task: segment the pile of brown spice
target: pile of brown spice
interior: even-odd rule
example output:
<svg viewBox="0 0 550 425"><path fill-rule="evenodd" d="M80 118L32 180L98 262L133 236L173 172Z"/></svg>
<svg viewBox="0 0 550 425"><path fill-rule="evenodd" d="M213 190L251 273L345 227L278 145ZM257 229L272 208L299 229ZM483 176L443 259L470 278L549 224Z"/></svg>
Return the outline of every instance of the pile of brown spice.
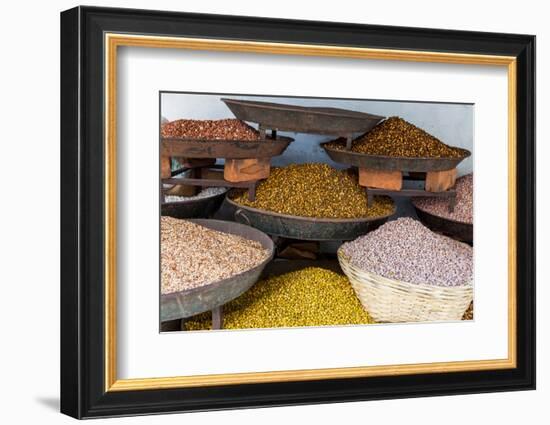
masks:
<svg viewBox="0 0 550 425"><path fill-rule="evenodd" d="M367 206L367 197L365 189L358 185L357 177L348 171L335 169L326 164L316 163L294 164L280 168L273 168L269 177L258 186L255 201L249 201L246 192L233 194L232 199L237 203L255 208L293 216L324 218L354 218L388 216L394 212L394 204L390 197L374 197L374 202Z"/></svg>
<svg viewBox="0 0 550 425"><path fill-rule="evenodd" d="M167 138L177 138L201 140L226 140L255 141L260 139L259 132L242 121L237 119L205 120L199 120L181 119L166 123L161 126L161 136Z"/></svg>
<svg viewBox="0 0 550 425"><path fill-rule="evenodd" d="M376 126L371 130L353 141L351 151L371 155L379 155L397 157L447 158L459 158L465 156L465 150L449 146L420 128L398 117L394 116L387 119ZM346 144L345 139L340 138L324 145L330 148L341 150L346 149Z"/></svg>

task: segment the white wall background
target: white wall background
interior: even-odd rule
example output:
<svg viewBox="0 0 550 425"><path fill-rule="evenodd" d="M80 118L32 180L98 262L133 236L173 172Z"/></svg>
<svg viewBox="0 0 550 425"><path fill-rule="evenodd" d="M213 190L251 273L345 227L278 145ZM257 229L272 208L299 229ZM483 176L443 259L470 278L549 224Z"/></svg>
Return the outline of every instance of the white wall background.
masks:
<svg viewBox="0 0 550 425"><path fill-rule="evenodd" d="M1 296L0 320L2 333L0 363L2 407L0 414L2 423L75 423L58 413L59 369L59 34L59 11L76 5L73 1L57 0L49 2L9 2L4 5L0 28L3 42L0 87L2 110L0 173L3 200L0 223L2 258L0 270ZM546 284L550 277L548 265L550 228L547 220L549 203L546 196L550 178L539 165L538 196L538 278L538 390L534 392L508 393L309 406L118 419L104 423L144 424L149 423L231 424L282 423L338 423L343 422L429 424L497 423L501 425L523 423L542 424L548 421L547 403L550 396L550 333L548 329L550 288ZM538 115L539 119L538 152L539 163L550 156L548 120L549 115L550 35L544 1L482 1L466 0L457 3L397 0L379 7L351 0L311 3L282 0L276 2L205 0L200 1L138 0L119 1L97 0L96 5L177 10L185 11L393 25L536 34L538 47ZM24 172L24 167L32 168L39 180Z"/></svg>
<svg viewBox="0 0 550 425"><path fill-rule="evenodd" d="M224 97L235 99L246 99L303 106L333 107L369 113L386 117L399 116L435 136L448 145L465 148L473 152L473 136L474 106L469 104L456 104L370 100L318 99L253 96L192 94L184 93L162 93L161 98L161 115L171 121L177 119L213 119L236 118L220 99ZM334 163L319 145L320 142L332 140L334 136L328 136L289 132L279 132L280 135L291 137L295 139L285 151L283 155L273 158L272 163L276 166L283 166L291 163L326 162L341 168L342 164ZM459 164L459 175L472 172L473 161L470 157ZM250 124L257 128L255 122ZM265 90L269 91L269 84Z"/></svg>

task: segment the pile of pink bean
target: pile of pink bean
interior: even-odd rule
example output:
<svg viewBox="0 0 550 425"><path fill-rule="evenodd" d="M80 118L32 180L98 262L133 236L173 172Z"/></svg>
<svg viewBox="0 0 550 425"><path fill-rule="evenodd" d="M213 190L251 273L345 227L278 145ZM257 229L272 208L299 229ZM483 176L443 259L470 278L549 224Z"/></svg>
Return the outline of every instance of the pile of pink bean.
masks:
<svg viewBox="0 0 550 425"><path fill-rule="evenodd" d="M351 242L342 244L343 254L348 258L352 265L360 269L383 277L415 284L422 284L451 287L471 284L473 277L473 249L468 245L435 233L417 221L411 218L400 218L388 222L377 229Z"/></svg>
<svg viewBox="0 0 550 425"><path fill-rule="evenodd" d="M473 224L473 175L469 174L462 177L458 178L455 187L457 193L455 206L452 212L449 211L449 201L445 198L437 198L419 197L413 199L413 204L419 209L430 214L447 219L469 224Z"/></svg>

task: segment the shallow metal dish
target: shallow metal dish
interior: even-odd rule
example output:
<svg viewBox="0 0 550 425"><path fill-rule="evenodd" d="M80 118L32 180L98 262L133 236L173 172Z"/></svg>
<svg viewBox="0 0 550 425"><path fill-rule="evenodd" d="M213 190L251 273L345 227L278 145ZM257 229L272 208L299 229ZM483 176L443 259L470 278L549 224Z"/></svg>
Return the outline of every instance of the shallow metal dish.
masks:
<svg viewBox="0 0 550 425"><path fill-rule="evenodd" d="M344 135L369 131L385 117L361 112L343 109L326 107L307 107L294 105L222 98L222 100L239 120L255 122L267 129L274 129L280 131L288 131L308 133L334 135Z"/></svg>
<svg viewBox="0 0 550 425"><path fill-rule="evenodd" d="M452 169L457 167L459 163L471 155L471 152L465 149L457 148L463 151L463 156L459 158L434 158L412 157L397 157L378 155L371 155L344 150L341 150L328 147L326 143L321 144L327 154L333 161L354 166L376 170L395 171L425 172L432 171L443 171Z"/></svg>
<svg viewBox="0 0 550 425"><path fill-rule="evenodd" d="M172 138L162 138L161 143L163 154L168 156L192 158L217 158L236 159L259 158L273 157L282 154L293 140L292 138L280 136L274 139L269 138L253 141L231 140L207 140Z"/></svg>
<svg viewBox="0 0 550 425"><path fill-rule="evenodd" d="M292 239L321 241L336 240L352 240L382 225L395 211L385 216L353 219L336 219L303 217L287 215L269 211L257 209L239 204L230 199L228 194L226 201L236 221L243 222L268 234Z"/></svg>
<svg viewBox="0 0 550 425"><path fill-rule="evenodd" d="M419 208L413 203L415 207L416 213L421 222L433 231L443 234L457 240L473 245L473 224L466 223L434 215Z"/></svg>
<svg viewBox="0 0 550 425"><path fill-rule="evenodd" d="M207 197L191 200L186 200L174 202L166 202L161 204L161 215L182 219L189 218L207 218L214 214L220 207L225 197L227 191Z"/></svg>
<svg viewBox="0 0 550 425"><path fill-rule="evenodd" d="M269 257L255 267L232 277L215 282L199 287L175 293L161 295L161 322L190 317L216 308L238 297L256 283L264 268L274 255L274 245L270 237L259 230L240 223L219 220L201 219L191 219L189 221L211 229L240 236L252 240L260 242L262 246L270 252Z"/></svg>

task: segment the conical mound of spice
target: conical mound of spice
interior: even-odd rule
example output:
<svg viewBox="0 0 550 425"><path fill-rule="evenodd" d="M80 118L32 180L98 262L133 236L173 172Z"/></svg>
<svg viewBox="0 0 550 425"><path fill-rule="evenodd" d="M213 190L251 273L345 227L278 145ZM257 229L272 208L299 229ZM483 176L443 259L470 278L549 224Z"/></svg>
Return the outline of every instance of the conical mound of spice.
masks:
<svg viewBox="0 0 550 425"><path fill-rule="evenodd" d="M388 222L377 229L351 242L344 243L341 249L355 267L387 278L394 279L414 284L441 286L459 286L469 284L473 281L473 249L469 245L435 233L414 219L406 217Z"/></svg>
<svg viewBox="0 0 550 425"><path fill-rule="evenodd" d="M259 132L242 121L237 119L205 120L199 120L181 119L166 123L161 126L161 136L168 138L177 138L201 140L230 140L253 141L260 139Z"/></svg>
<svg viewBox="0 0 550 425"><path fill-rule="evenodd" d="M246 193L241 193L234 196L233 200L240 204L260 209L293 216L324 218L353 218L385 216L394 212L394 203L389 197L375 197L373 203L367 207L367 197L365 189L358 185L357 177L349 172L335 169L326 164L316 163L307 164L293 164L285 167L272 169L269 177L258 186L255 201L249 201Z"/></svg>
<svg viewBox="0 0 550 425"><path fill-rule="evenodd" d="M394 116L387 119L376 126L371 130L353 141L351 151L371 155L379 155L397 157L447 158L459 158L465 156L465 150L449 146L445 144L435 137L418 127L410 123L399 117ZM327 144L328 148L345 149L345 139L338 139Z"/></svg>

